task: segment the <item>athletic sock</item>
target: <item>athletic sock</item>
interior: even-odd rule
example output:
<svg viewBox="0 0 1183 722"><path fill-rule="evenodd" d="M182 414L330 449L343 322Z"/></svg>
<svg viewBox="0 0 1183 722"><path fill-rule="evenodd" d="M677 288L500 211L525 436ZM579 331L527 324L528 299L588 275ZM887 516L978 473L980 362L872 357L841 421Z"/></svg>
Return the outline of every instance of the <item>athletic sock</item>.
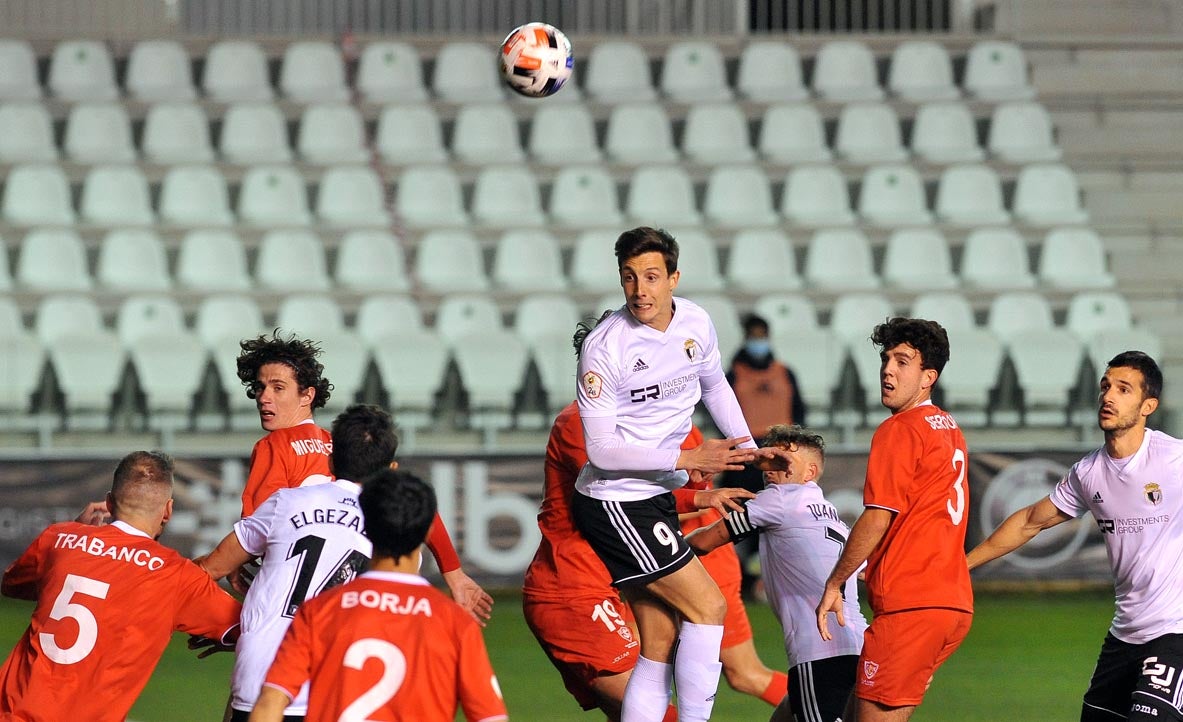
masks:
<svg viewBox="0 0 1183 722"><path fill-rule="evenodd" d="M771 679L765 690L761 693L760 698L767 703L775 707L780 703L787 693L788 687L788 679L787 675L781 672L774 671Z"/></svg>
<svg viewBox="0 0 1183 722"><path fill-rule="evenodd" d="M622 704L621 722L662 722L670 703L672 688L671 683L672 665L651 660L639 655L626 687Z"/></svg>
<svg viewBox="0 0 1183 722"><path fill-rule="evenodd" d="M680 722L698 722L708 720L712 710L722 667L719 657L724 628L720 625L709 625L695 624L683 621L680 626L678 645L674 665L674 674L677 691L677 701Z"/></svg>

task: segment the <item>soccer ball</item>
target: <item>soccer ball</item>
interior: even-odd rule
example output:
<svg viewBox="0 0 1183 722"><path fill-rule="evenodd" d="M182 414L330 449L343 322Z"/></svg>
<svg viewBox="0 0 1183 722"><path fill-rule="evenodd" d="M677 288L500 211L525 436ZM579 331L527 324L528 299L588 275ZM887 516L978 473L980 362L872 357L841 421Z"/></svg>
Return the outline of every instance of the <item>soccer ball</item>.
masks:
<svg viewBox="0 0 1183 722"><path fill-rule="evenodd" d="M527 97L547 97L557 92L570 77L573 67L573 59L570 41L560 30L546 23L533 22L515 28L502 43L500 53L501 71L508 85L516 92Z"/></svg>

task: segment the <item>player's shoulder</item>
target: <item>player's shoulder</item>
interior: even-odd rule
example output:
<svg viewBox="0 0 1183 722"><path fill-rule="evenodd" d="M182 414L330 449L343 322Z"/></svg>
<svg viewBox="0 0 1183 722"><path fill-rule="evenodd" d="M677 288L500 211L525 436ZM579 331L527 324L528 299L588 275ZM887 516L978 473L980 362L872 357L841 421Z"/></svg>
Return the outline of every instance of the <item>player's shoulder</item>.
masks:
<svg viewBox="0 0 1183 722"><path fill-rule="evenodd" d="M622 307L616 310L598 323L595 328L590 331L584 340L582 353L586 353L590 350L605 348L615 348L615 344L623 337L630 333L631 329L630 315L626 308Z"/></svg>
<svg viewBox="0 0 1183 722"><path fill-rule="evenodd" d="M1178 460L1183 459L1183 440L1156 429L1147 429L1145 433L1149 436L1148 450L1158 456L1162 456L1170 460Z"/></svg>

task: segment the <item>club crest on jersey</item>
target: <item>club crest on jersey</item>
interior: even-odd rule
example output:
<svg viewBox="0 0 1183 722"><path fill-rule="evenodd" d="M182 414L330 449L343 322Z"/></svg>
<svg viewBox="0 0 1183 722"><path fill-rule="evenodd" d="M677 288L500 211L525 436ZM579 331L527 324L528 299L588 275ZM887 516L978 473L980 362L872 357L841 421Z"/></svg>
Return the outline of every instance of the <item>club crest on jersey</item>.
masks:
<svg viewBox="0 0 1183 722"><path fill-rule="evenodd" d="M873 678L879 669L879 663L868 661L864 661L864 674L867 679Z"/></svg>
<svg viewBox="0 0 1183 722"><path fill-rule="evenodd" d="M699 349L695 339L688 339L683 343L685 353L689 361L693 362L696 361L699 354Z"/></svg>
<svg viewBox="0 0 1183 722"><path fill-rule="evenodd" d="M633 637L632 632L628 626L621 626L616 629L619 636L626 642L633 642Z"/></svg>
<svg viewBox="0 0 1183 722"><path fill-rule="evenodd" d="M599 398L602 390L602 380L600 376L594 372L589 371L582 376L581 380L586 396L592 399Z"/></svg>
<svg viewBox="0 0 1183 722"><path fill-rule="evenodd" d="M1162 492L1160 486L1155 483L1149 483L1144 486L1145 497L1153 504L1158 505L1162 500Z"/></svg>

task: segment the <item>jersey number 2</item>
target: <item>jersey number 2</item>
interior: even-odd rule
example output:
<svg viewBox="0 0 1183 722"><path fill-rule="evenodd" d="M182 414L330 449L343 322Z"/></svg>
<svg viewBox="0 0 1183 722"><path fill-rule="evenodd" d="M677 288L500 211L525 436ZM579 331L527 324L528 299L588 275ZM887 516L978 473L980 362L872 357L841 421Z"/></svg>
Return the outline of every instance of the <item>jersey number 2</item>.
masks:
<svg viewBox="0 0 1183 722"><path fill-rule="evenodd" d="M964 452L960 449L956 449L953 454L952 465L957 474L957 479L953 485L954 499L947 500L947 510L955 527L959 526L964 519L965 507L965 492L964 485L966 474L966 461Z"/></svg>
<svg viewBox="0 0 1183 722"><path fill-rule="evenodd" d="M97 642L98 624L93 612L83 604L71 600L77 594L101 599L105 599L110 587L108 583L72 574L67 574L62 589L53 603L49 616L51 620L72 619L78 624L78 633L74 644L65 648L59 647L53 634L43 632L39 634L39 641L46 655L55 663L67 665L79 662L88 656Z"/></svg>
<svg viewBox="0 0 1183 722"><path fill-rule="evenodd" d="M364 638L356 641L347 648L343 660L343 665L349 669L361 670L369 659L378 659L383 665L383 673L377 683L361 695L342 711L337 722L368 722L370 716L393 698L405 680L407 668L405 655L397 646L384 640L373 638Z"/></svg>

